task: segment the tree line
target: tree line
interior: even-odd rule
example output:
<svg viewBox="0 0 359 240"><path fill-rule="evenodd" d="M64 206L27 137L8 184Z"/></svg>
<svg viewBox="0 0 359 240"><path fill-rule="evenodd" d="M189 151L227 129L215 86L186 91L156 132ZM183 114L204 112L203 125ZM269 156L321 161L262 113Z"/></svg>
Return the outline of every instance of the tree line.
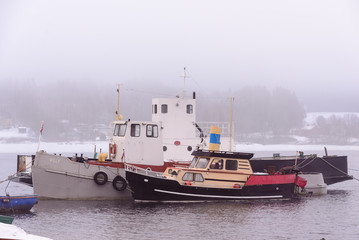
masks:
<svg viewBox="0 0 359 240"><path fill-rule="evenodd" d="M97 130L108 127L110 122L116 119L115 115L117 100L116 83L105 83L93 81L81 82L70 82L62 80L39 84L35 81L16 81L0 82L0 130L2 120L11 119L13 125L30 127L35 131L40 130L41 120L45 120L44 140L52 141L81 140L90 140L107 134L102 130L101 134ZM272 90L258 86L251 86L240 89L224 91L211 91L207 92L197 91L197 122L230 122L230 98L234 99L232 109L234 126L234 137L236 141L260 141L269 136L281 136L280 142L287 141L286 136L292 133L294 128L298 134L314 139L317 136L336 136L345 140L359 135L359 120L357 116L353 116L342 119L333 117L329 119L318 119L315 127L310 131L302 130L306 113L304 108L293 91L283 88L277 88ZM136 91L136 86L132 88L124 88L120 90L120 112L126 119L151 120L151 98L174 96L179 91L161 86L141 84L137 87L146 91Z"/></svg>

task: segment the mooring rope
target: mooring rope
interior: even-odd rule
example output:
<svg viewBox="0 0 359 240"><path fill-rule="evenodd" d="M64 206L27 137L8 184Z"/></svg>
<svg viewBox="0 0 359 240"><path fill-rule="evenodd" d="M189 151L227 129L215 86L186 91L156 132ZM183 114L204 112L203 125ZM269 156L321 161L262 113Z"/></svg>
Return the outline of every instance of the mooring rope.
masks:
<svg viewBox="0 0 359 240"><path fill-rule="evenodd" d="M9 176L8 177L8 178L1 181L0 180L0 184L1 184L7 181L11 181L12 178L18 174L18 173L23 171L24 170L30 169L32 167L28 165L30 165L31 164L32 166L32 162L32 161L28 163L25 167L25 169L21 169L13 174Z"/></svg>
<svg viewBox="0 0 359 240"><path fill-rule="evenodd" d="M338 168L331 164L331 163L320 157L316 157L322 160L330 166L342 173L349 177L350 177L358 181L359 181L359 179L353 176L352 176Z"/></svg>

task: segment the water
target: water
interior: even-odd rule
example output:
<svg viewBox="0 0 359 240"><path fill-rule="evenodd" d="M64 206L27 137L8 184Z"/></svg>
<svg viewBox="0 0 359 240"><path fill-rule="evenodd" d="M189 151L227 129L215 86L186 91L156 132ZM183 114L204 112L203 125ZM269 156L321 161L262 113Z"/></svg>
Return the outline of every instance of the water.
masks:
<svg viewBox="0 0 359 240"><path fill-rule="evenodd" d="M29 233L56 239L169 239L311 239L359 239L359 182L354 180L328 186L328 195L307 197L291 201L232 202L192 203L166 203L136 204L132 201L75 201L41 200L33 209L31 213L14 215L15 219L13 223ZM16 171L16 153L0 153L0 180ZM350 173L359 179L359 150L349 150L347 151L330 151L330 154L348 155ZM21 184L11 183L7 189L10 194L32 194L32 189ZM268 156L274 152L257 152L255 156ZM6 185L1 183L0 188L3 196Z"/></svg>

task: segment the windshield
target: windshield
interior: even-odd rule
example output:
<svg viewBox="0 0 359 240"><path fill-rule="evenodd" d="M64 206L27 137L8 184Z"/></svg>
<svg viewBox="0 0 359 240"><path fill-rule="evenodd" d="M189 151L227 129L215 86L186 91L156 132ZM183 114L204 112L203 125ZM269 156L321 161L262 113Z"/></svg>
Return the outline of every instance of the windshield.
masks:
<svg viewBox="0 0 359 240"><path fill-rule="evenodd" d="M194 167L197 160L197 157L194 157L190 165L189 164L189 168L193 168Z"/></svg>
<svg viewBox="0 0 359 240"><path fill-rule="evenodd" d="M209 158L200 158L196 166L196 168L202 168L202 169L207 167L207 166L209 162Z"/></svg>

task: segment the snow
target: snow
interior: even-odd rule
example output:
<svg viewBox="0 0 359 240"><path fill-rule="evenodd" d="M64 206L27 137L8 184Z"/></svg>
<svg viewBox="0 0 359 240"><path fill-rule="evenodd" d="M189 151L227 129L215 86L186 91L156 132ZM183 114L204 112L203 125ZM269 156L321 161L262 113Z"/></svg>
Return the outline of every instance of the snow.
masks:
<svg viewBox="0 0 359 240"><path fill-rule="evenodd" d="M267 145L259 144L237 144L236 147L236 151L249 151L253 152L268 151L293 151L294 153L297 151L319 151L324 152L324 145L296 144L291 145L281 144L271 144ZM342 151L359 150L359 146L345 145L325 145L325 146L328 150L329 151L333 150L334 151Z"/></svg>
<svg viewBox="0 0 359 240"><path fill-rule="evenodd" d="M13 138L24 139L28 138L28 134L26 133L19 133L19 132L18 128L12 128L8 129L0 130L0 139L8 139Z"/></svg>
<svg viewBox="0 0 359 240"><path fill-rule="evenodd" d="M57 142L59 143L51 142L52 143L45 142L41 142L39 150L43 150L50 153L75 153L79 154L84 153L93 153L95 145L98 153L102 148L102 152L108 152L108 141L97 141L95 142ZM266 145L262 144L238 143L236 145L236 151L304 151L324 151L324 145L298 144L270 144ZM36 152L38 145L37 143L0 143L0 153L32 154ZM328 150L359 150L359 146L355 145L325 145ZM302 139L304 144L306 139Z"/></svg>
<svg viewBox="0 0 359 240"><path fill-rule="evenodd" d="M14 225L8 224L0 223L0 238L3 239L15 239L34 240L49 240L50 238L43 237L30 234L27 233L22 229Z"/></svg>
<svg viewBox="0 0 359 240"><path fill-rule="evenodd" d="M43 150L47 152L54 153L79 153L77 154L86 153L90 153L94 152L95 145L98 153L101 148L103 152L108 152L108 141L99 141L97 142L41 142L38 150ZM38 147L38 143L0 143L0 153L7 153L28 154L34 154Z"/></svg>

